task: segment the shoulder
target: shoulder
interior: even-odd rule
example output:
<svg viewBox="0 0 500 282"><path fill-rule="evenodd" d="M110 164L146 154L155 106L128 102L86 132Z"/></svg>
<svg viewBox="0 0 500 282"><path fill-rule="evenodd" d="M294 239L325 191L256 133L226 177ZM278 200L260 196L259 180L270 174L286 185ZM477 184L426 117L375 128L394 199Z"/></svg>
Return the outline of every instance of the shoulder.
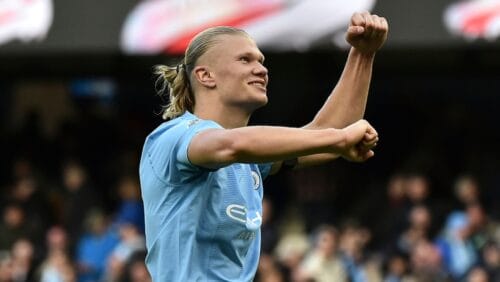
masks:
<svg viewBox="0 0 500 282"><path fill-rule="evenodd" d="M198 117L188 112L187 112L182 115L176 118L163 123L158 128L153 131L150 135L160 134L164 133L168 131L170 135L172 133L177 133L181 134L187 131L197 131L206 128L223 128L218 124L211 120L205 120Z"/></svg>
<svg viewBox="0 0 500 282"><path fill-rule="evenodd" d="M150 133L146 138L146 145L150 144L151 145L157 142L162 142L168 141L169 143L173 141L177 141L185 135L190 132L198 132L204 129L213 128L220 128L222 127L213 121L200 119L191 113L187 112L179 117L166 121L161 124Z"/></svg>

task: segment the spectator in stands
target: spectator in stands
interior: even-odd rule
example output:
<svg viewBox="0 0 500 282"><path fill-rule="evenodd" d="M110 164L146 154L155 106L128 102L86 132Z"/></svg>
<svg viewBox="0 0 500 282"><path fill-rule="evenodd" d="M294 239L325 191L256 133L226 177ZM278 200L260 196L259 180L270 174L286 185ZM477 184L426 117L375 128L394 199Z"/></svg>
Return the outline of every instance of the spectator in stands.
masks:
<svg viewBox="0 0 500 282"><path fill-rule="evenodd" d="M11 251L12 259L12 275L14 281L33 281L34 279L35 271L38 266L34 256L35 252L35 247L31 241L27 239L23 238L18 238L15 242L12 247Z"/></svg>
<svg viewBox="0 0 500 282"><path fill-rule="evenodd" d="M464 212L452 212L448 217L444 228L437 242L440 252L442 255L444 266L454 279L463 279L469 270L478 262L477 251L470 240L471 231L470 222L467 216Z"/></svg>
<svg viewBox="0 0 500 282"><path fill-rule="evenodd" d="M28 238L30 235L30 231L26 223L25 212L21 205L13 202L10 202L5 205L3 209L2 220L0 223L0 250L10 250L14 243L18 238Z"/></svg>
<svg viewBox="0 0 500 282"><path fill-rule="evenodd" d="M12 259L10 253L10 251L2 250L0 250L0 282L13 282L13 278Z"/></svg>
<svg viewBox="0 0 500 282"><path fill-rule="evenodd" d="M396 252L398 238L407 226L408 218L405 217L406 211L406 178L404 174L398 172L390 176L386 186L386 198L382 203L378 202L373 203L372 210L372 231L373 229L375 239L384 253L390 254Z"/></svg>
<svg viewBox="0 0 500 282"><path fill-rule="evenodd" d="M68 231L71 245L73 246L83 231L83 224L86 213L94 208L101 208L102 202L93 189L88 178L87 172L83 165L75 161L71 161L64 164L62 173L64 192L63 191L62 210L62 226Z"/></svg>
<svg viewBox="0 0 500 282"><path fill-rule="evenodd" d="M429 233L429 229L431 225L431 214L427 207L423 205L417 205L412 207L409 213L408 217L408 221L409 225L407 229L402 232L397 242L398 250L407 255L411 252L412 248L421 240L426 239L430 239Z"/></svg>
<svg viewBox="0 0 500 282"><path fill-rule="evenodd" d="M489 279L487 272L482 268L480 267L474 267L468 274L466 280L466 282L486 282L493 281L495 282L499 280L493 280Z"/></svg>
<svg viewBox="0 0 500 282"><path fill-rule="evenodd" d="M300 280L310 280L318 282L341 282L348 281L348 276L338 252L338 233L336 228L330 225L323 225L318 228L314 237L314 247L301 264L299 271Z"/></svg>
<svg viewBox="0 0 500 282"><path fill-rule="evenodd" d="M124 222L119 223L118 229L119 231L120 239L116 247L115 247L107 260L106 277L106 281L112 282L117 281L123 274L125 267L135 252L142 252L146 250L145 239L134 222L122 221Z"/></svg>
<svg viewBox="0 0 500 282"><path fill-rule="evenodd" d="M490 241L485 246L482 251L482 263L484 268L488 274L490 281L500 281L500 242L496 242Z"/></svg>
<svg viewBox="0 0 500 282"><path fill-rule="evenodd" d="M449 278L449 276L443 267L441 255L440 251L436 245L427 240L420 240L414 247L411 251L410 256L410 261L412 276L416 281L447 281Z"/></svg>
<svg viewBox="0 0 500 282"><path fill-rule="evenodd" d="M119 281L122 282L150 282L152 281L149 273L146 267L145 262L146 252L140 251L133 253L128 262L121 278Z"/></svg>
<svg viewBox="0 0 500 282"><path fill-rule="evenodd" d="M469 175L461 175L456 179L454 186L454 192L455 196L460 204L461 204L463 208L471 204L479 203L480 199L480 193L479 186L476 180L473 176Z"/></svg>
<svg viewBox="0 0 500 282"><path fill-rule="evenodd" d="M263 282L281 282L290 281L285 279L285 273L276 260L271 254L266 253L262 253L259 262L257 273L254 281Z"/></svg>
<svg viewBox="0 0 500 282"><path fill-rule="evenodd" d="M30 238L37 244L43 244L43 239L44 231L50 224L53 220L53 214L47 196L40 186L41 185L35 177L31 176L24 176L15 181L10 194L11 200L20 204L25 212L25 223L30 231Z"/></svg>
<svg viewBox="0 0 500 282"><path fill-rule="evenodd" d="M78 242L76 256L76 260L78 276L78 280L81 282L85 282L98 281L103 278L106 270L106 263L113 250L119 242L118 234L114 229L110 227L104 214L99 210L92 210L86 215L85 226L87 231Z"/></svg>
<svg viewBox="0 0 500 282"><path fill-rule="evenodd" d="M143 204L141 198L139 182L137 178L130 175L127 175L120 178L118 185L117 194L119 198L118 212L117 213L114 221L119 223L122 222L129 222L135 225L138 230L143 233L144 231L144 209Z"/></svg>
<svg viewBox="0 0 500 282"><path fill-rule="evenodd" d="M77 282L77 277L76 272L71 261L71 260L67 254L59 250L57 251L51 252L42 265L40 271L40 281L45 282Z"/></svg>
<svg viewBox="0 0 500 282"><path fill-rule="evenodd" d="M342 228L340 239L340 249L342 256L342 262L348 277L349 281L358 282L371 281L380 275L377 271L370 267L368 267L367 260L365 252L365 248L371 238L370 231L353 221L347 221Z"/></svg>
<svg viewBox="0 0 500 282"><path fill-rule="evenodd" d="M382 280L385 282L397 282L410 281L411 277L409 273L409 265L408 260L406 255L396 253L389 256L389 257L386 263L384 279Z"/></svg>
<svg viewBox="0 0 500 282"><path fill-rule="evenodd" d="M71 257L70 257L68 237L66 230L59 226L53 226L47 231L46 238L46 249L47 249L45 257L40 267L38 274L42 282L65 282L76 281L76 274Z"/></svg>
<svg viewBox="0 0 500 282"><path fill-rule="evenodd" d="M299 231L291 231L284 234L279 240L275 250L275 254L277 261L281 267L283 271L285 277L285 281L291 281L298 280L299 272L299 268L301 263L304 258L310 247L310 243L305 234Z"/></svg>

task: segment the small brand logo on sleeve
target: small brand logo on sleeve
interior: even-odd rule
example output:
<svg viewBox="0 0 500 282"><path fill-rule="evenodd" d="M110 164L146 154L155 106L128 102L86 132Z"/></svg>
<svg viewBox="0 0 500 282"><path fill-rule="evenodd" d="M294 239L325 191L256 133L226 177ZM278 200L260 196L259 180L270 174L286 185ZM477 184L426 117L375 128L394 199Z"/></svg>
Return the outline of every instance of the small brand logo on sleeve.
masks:
<svg viewBox="0 0 500 282"><path fill-rule="evenodd" d="M199 119L193 119L195 120L190 120L188 123L188 127L190 127L196 124L201 120Z"/></svg>

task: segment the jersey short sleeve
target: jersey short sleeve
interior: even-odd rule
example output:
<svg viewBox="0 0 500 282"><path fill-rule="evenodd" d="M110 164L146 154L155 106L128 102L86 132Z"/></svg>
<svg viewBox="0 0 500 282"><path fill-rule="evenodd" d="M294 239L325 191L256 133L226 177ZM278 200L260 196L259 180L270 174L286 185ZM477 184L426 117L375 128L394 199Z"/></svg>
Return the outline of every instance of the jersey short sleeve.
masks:
<svg viewBox="0 0 500 282"><path fill-rule="evenodd" d="M193 119L186 122L187 129L185 133L181 136L179 140L178 147L176 155L178 165L178 169L183 170L191 169L200 170L198 169L208 170L208 169L199 167L191 163L188 156L188 152L189 146L193 137L197 134L204 130L211 129L218 129L222 128L220 125L210 120ZM263 163L258 165L259 171L264 180L269 174L273 163Z"/></svg>
<svg viewBox="0 0 500 282"><path fill-rule="evenodd" d="M187 113L182 116L173 120L166 122L153 131L147 138L143 150L141 161L142 173L147 174L147 179L155 178L164 183L170 185L180 185L184 183L197 172L201 172L203 168L193 165L188 158L188 151L189 145L193 137L200 132L212 128L220 128L222 127L213 121L202 120L191 114Z"/></svg>
<svg viewBox="0 0 500 282"><path fill-rule="evenodd" d="M180 136L177 146L175 154L177 159L178 169L182 170L191 169L201 169L201 168L191 163L188 157L188 152L189 146L194 136L199 133L205 130L210 129L219 129L223 127L214 122L209 120L193 119L188 121L184 125L180 125L186 127L185 133Z"/></svg>

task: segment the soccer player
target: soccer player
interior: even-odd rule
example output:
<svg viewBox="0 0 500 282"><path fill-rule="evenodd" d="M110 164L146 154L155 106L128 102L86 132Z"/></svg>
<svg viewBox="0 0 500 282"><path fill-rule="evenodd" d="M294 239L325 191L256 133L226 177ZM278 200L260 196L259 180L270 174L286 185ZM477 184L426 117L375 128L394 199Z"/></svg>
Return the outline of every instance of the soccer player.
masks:
<svg viewBox="0 0 500 282"><path fill-rule="evenodd" d="M252 281L257 268L260 249L261 202L263 194L262 179L284 168L297 168L319 164L341 157L351 161L362 162L374 155L373 149L378 140L378 132L363 117L366 104L374 56L387 38L388 25L385 19L365 12L353 14L346 38L352 47L341 77L328 99L311 122L302 128L267 126L246 126L253 111L267 103L266 87L268 82L268 71L263 64L264 57L253 40L243 30L227 27L209 28L194 37L185 53L182 63L174 67L158 66L156 70L170 99L169 105L164 109L163 118L167 119L146 138L140 163L140 179L145 211L147 251L146 264L154 281Z"/></svg>

